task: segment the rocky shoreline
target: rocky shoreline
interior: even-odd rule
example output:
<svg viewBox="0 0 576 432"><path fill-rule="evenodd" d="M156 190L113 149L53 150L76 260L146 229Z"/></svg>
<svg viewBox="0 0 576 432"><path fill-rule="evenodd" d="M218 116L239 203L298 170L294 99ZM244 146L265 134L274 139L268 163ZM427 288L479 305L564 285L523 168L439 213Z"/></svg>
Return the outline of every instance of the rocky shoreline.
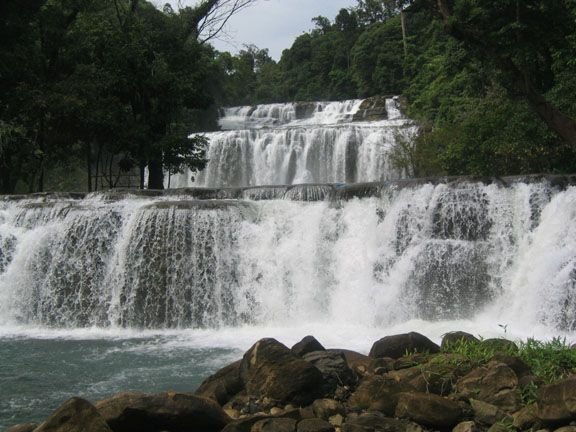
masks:
<svg viewBox="0 0 576 432"><path fill-rule="evenodd" d="M274 339L262 339L254 344L241 359L225 367L206 379L194 393L121 393L93 404L81 398L69 399L41 424L21 424L9 428L7 432L162 432L341 432L416 432L433 431L478 432L541 431L576 432L576 375L568 364L565 376L549 384L534 374L531 366L514 354L518 349L513 342L503 339L479 340L467 333L453 332L445 335L440 346L417 332L385 337L375 342L368 356L342 349L326 349L311 335L289 348ZM462 353L468 343L490 355L479 361Z"/></svg>

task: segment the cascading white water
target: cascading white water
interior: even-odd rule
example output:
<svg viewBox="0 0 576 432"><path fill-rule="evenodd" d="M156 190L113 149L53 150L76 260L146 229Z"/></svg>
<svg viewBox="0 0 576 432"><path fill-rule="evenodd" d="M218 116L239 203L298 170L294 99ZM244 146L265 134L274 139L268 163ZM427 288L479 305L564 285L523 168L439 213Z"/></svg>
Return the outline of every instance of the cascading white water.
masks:
<svg viewBox="0 0 576 432"><path fill-rule="evenodd" d="M231 187L261 185L276 185L310 183L348 183L391 180L404 177L406 173L393 165L390 153L397 144L410 142L417 131L413 122L402 117L397 105L397 99L386 99L387 120L352 122L362 104L361 100L338 102L292 103L225 108L219 123L224 131L205 134L210 141L207 157L209 161L207 167L196 175L188 171L165 180L167 185L174 188L195 186L208 187Z"/></svg>
<svg viewBox="0 0 576 432"><path fill-rule="evenodd" d="M576 302L576 186L561 190L544 181L528 183L516 182L508 186L465 182L450 184L400 186L381 184L377 196L347 199L339 187L317 185L292 187L281 192L284 199L264 199L277 189L246 189L243 200L199 200L173 194L156 198L130 197L110 202L97 196L81 200L39 200L0 201L0 324L30 324L60 327L113 326L140 328L213 328L244 325L281 326L296 322L301 324L354 325L385 328L416 319L432 322L455 320L503 322L517 329L575 330Z"/></svg>

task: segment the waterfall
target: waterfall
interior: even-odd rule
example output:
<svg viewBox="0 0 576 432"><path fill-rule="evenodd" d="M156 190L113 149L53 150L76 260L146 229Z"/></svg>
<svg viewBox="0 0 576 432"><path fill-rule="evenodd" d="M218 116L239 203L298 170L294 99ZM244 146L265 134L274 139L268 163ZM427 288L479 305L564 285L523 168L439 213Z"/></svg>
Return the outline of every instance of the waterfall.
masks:
<svg viewBox="0 0 576 432"><path fill-rule="evenodd" d="M576 330L576 186L571 178L554 179L538 178L480 182L471 180L399 181L361 185L318 184L221 190L220 200L217 188L204 197L190 189L171 190L156 196L102 193L76 198L42 196L0 201L0 325L36 325L52 327L203 328L235 327L244 325L281 326L291 322L349 324L384 327L411 320L490 320L529 329L536 326L569 331Z"/></svg>
<svg viewBox="0 0 576 432"><path fill-rule="evenodd" d="M407 169L394 166L390 155L396 145L411 142L416 132L416 127L412 121L403 117L398 107L398 99L388 98L378 113L378 120L366 121L366 115L373 112L363 108L364 101L292 103L225 108L220 119L221 132L206 133L210 143L207 154L208 164L204 170L198 173L185 172L171 177L169 185L175 188L196 186L205 187L239 187L263 185L279 185L309 183L350 183L392 180L404 177Z"/></svg>

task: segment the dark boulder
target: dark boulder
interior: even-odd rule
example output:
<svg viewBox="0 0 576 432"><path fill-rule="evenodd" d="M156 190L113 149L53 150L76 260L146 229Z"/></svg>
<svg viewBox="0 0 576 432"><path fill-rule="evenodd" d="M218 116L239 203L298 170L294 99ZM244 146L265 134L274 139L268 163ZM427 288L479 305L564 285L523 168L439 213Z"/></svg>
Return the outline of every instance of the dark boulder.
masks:
<svg viewBox="0 0 576 432"><path fill-rule="evenodd" d="M111 432L111 429L104 419L90 402L80 398L75 397L68 400L62 405L49 417L34 430L36 432Z"/></svg>
<svg viewBox="0 0 576 432"><path fill-rule="evenodd" d="M456 354L445 354L447 353L434 356L426 363L404 369L390 371L385 375L398 382L407 384L413 387L417 391L442 395L448 395L453 389L453 384L461 377L470 372L472 368L471 363L463 357Z"/></svg>
<svg viewBox="0 0 576 432"><path fill-rule="evenodd" d="M223 428L221 432L251 432L252 427L258 422L265 419L270 418L270 416L260 415L255 416L247 417L235 421L227 425Z"/></svg>
<svg viewBox="0 0 576 432"><path fill-rule="evenodd" d="M305 419L299 422L297 426L297 432L334 432L335 430L333 425L326 421L318 418L314 418L310 419Z"/></svg>
<svg viewBox="0 0 576 432"><path fill-rule="evenodd" d="M313 402L312 406L312 410L315 417L325 420L329 420L332 416L340 414L342 415L346 413L343 405L339 402L333 399L318 399Z"/></svg>
<svg viewBox="0 0 576 432"><path fill-rule="evenodd" d="M483 401L494 405L506 413L511 413L517 411L519 404L518 378L512 369L505 364L492 361L485 365L475 369L458 380L455 386L455 390L458 396L465 399L471 398Z"/></svg>
<svg viewBox="0 0 576 432"><path fill-rule="evenodd" d="M329 352L342 354L350 368L358 375L363 376L367 374L371 369L371 363L372 359L364 354L359 353L355 351L343 349L328 349L327 351Z"/></svg>
<svg viewBox="0 0 576 432"><path fill-rule="evenodd" d="M296 432L296 427L297 421L293 419L289 418L269 418L260 420L253 425L250 432Z"/></svg>
<svg viewBox="0 0 576 432"><path fill-rule="evenodd" d="M285 346L274 339L262 339L252 346L244 355L241 366L241 374L248 396L267 397L280 401L300 405L305 405L322 396L323 387L325 383L321 372L310 363L302 359Z"/></svg>
<svg viewBox="0 0 576 432"><path fill-rule="evenodd" d="M513 425L516 429L521 430L527 430L532 428L538 425L539 421L538 416L538 406L535 403L527 405L512 415L513 419Z"/></svg>
<svg viewBox="0 0 576 432"><path fill-rule="evenodd" d="M410 333L388 336L382 338L374 343L370 351L369 356L373 358L390 357L396 359L404 356L404 355L416 352L423 353L436 353L440 352L440 347L425 336L415 332L410 332Z"/></svg>
<svg viewBox="0 0 576 432"><path fill-rule="evenodd" d="M452 430L452 432L480 432L481 430L475 423L474 421L464 421L455 426Z"/></svg>
<svg viewBox="0 0 576 432"><path fill-rule="evenodd" d="M296 120L305 119L312 117L315 112L317 108L317 104L314 102L296 102L294 105L295 113Z"/></svg>
<svg viewBox="0 0 576 432"><path fill-rule="evenodd" d="M505 364L513 370L517 376L519 380L525 377L530 376L532 372L531 367L518 357L506 354L499 352L497 352L491 360Z"/></svg>
<svg viewBox="0 0 576 432"><path fill-rule="evenodd" d="M387 417L381 413L375 412L369 412L356 417L348 417L342 428L342 432L423 432L423 429L418 425L409 421L392 418Z"/></svg>
<svg viewBox="0 0 576 432"><path fill-rule="evenodd" d="M353 121L374 121L387 119L388 115L386 107L387 96L374 96L366 99L361 103L359 108L353 117Z"/></svg>
<svg viewBox="0 0 576 432"><path fill-rule="evenodd" d="M355 383L356 379L354 373L347 364L346 360L342 354L338 353L323 351L314 351L303 356L303 359L311 363L321 372L327 387L326 388L328 392L332 392L340 385L351 385Z"/></svg>
<svg viewBox="0 0 576 432"><path fill-rule="evenodd" d="M395 413L396 417L409 419L419 424L435 428L443 428L452 427L459 423L463 418L463 414L462 410L457 402L451 400L437 395L424 393L402 393L399 397Z"/></svg>
<svg viewBox="0 0 576 432"><path fill-rule="evenodd" d="M508 415L501 410L496 406L483 401L478 400L474 399L470 399L469 401L474 416L474 420L478 423L483 425L490 426L509 417Z"/></svg>
<svg viewBox="0 0 576 432"><path fill-rule="evenodd" d="M372 375L362 379L356 390L351 396L348 401L348 407L353 411L359 411L368 409L381 412L390 416L394 415L400 394L409 391L414 391L414 389L408 382L399 382L390 377L377 375Z"/></svg>
<svg viewBox="0 0 576 432"><path fill-rule="evenodd" d="M121 393L97 403L96 408L114 432L131 432L136 430L140 432L155 432L165 430L173 432L192 432L197 431L202 432L219 431L227 425L231 420L224 412L218 404L213 400L186 393L177 393L169 392L156 394L132 393Z"/></svg>
<svg viewBox="0 0 576 432"><path fill-rule="evenodd" d="M222 405L226 404L230 399L244 389L244 385L240 376L240 369L241 361L237 361L221 369L203 381L195 392L196 396L206 397L211 399Z"/></svg>
<svg viewBox="0 0 576 432"><path fill-rule="evenodd" d="M318 340L313 337L309 335L304 337L301 341L295 344L291 349L295 354L301 357L309 353L316 351L325 351L325 349Z"/></svg>
<svg viewBox="0 0 576 432"><path fill-rule="evenodd" d="M576 376L572 376L557 383L543 386L537 391L537 404L538 410L537 415L543 422L552 423L558 423L576 420Z"/></svg>

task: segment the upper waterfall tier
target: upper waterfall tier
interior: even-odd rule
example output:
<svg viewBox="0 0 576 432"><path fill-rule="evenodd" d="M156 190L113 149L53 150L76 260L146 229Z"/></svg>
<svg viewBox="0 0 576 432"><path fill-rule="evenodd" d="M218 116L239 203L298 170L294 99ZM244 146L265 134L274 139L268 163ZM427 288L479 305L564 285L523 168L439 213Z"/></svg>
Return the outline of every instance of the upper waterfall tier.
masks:
<svg viewBox="0 0 576 432"><path fill-rule="evenodd" d="M403 178L410 174L405 168L396 166L393 162L392 153L410 145L417 129L413 122L403 117L399 109L397 98L373 98L365 100L354 100L338 102L314 102L277 104L224 108L220 120L222 132L205 133L210 142L207 157L209 161L207 167L198 174L187 172L166 178L165 186L174 188L198 186L203 187L227 187L311 183L351 183L386 180Z"/></svg>

